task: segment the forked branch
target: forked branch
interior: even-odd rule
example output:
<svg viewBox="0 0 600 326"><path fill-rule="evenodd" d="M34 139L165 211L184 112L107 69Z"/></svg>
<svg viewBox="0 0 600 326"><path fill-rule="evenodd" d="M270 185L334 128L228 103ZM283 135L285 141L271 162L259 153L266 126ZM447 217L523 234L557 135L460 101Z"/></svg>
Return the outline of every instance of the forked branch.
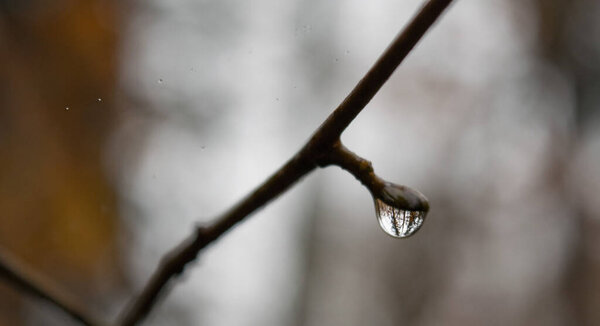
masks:
<svg viewBox="0 0 600 326"><path fill-rule="evenodd" d="M315 168L328 165L338 165L353 174L373 193L384 191L386 184L373 173L369 162L360 158L342 146L340 140L341 134L374 96L420 39L453 0L428 0L411 21L393 41L367 73L344 100L315 132L306 144L282 167L244 199L212 223L205 226L198 226L193 233L179 245L163 257L157 269L139 295L135 296L124 310L116 324L123 326L136 325L151 311L159 296L171 280L183 272L188 263L195 260L200 251L216 240L235 225L284 192L296 182ZM46 299L81 322L86 325L102 325L95 319L90 317L75 301L48 287L39 279L28 273L21 267L8 263L6 258L0 255L0 275L33 295Z"/></svg>
<svg viewBox="0 0 600 326"><path fill-rule="evenodd" d="M193 235L182 243L163 259L143 290L131 303L127 310L125 310L119 325L124 326L136 325L151 310L161 291L172 278L183 272L185 265L194 260L200 251L259 208L275 198L286 190L293 184L318 166L323 164L323 159L339 141L341 134L374 96L420 39L453 0L429 0L411 21L384 52L373 66L343 101L316 131L304 147L281 168L248 196L208 226L198 227ZM331 164L343 164L343 161L338 161Z"/></svg>

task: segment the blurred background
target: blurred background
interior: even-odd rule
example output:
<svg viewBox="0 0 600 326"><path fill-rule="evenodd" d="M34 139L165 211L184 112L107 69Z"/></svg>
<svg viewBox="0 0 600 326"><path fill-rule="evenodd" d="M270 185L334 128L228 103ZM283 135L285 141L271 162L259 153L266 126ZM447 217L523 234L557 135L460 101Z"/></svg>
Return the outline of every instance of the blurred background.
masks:
<svg viewBox="0 0 600 326"><path fill-rule="evenodd" d="M378 228L371 196L352 176L335 167L318 170L208 249L175 285L145 323L152 325L597 325L600 321L600 154L600 2L556 0L457 0L343 135L345 145L372 162L377 173L385 179L417 188L429 197L432 209L421 231L407 240L392 239ZM110 321L142 286L164 253L192 231L195 224L211 220L249 192L294 154L367 70L421 4L420 0L331 1L232 1L0 0L0 247L50 278ZM45 302L25 295L0 281L0 325L77 325Z"/></svg>

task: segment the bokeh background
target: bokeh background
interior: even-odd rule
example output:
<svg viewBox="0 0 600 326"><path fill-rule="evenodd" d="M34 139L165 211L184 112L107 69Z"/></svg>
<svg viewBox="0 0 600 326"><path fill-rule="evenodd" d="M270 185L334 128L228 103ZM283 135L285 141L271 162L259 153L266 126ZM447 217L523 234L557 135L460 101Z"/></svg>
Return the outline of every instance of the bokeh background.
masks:
<svg viewBox="0 0 600 326"><path fill-rule="evenodd" d="M432 209L422 230L407 240L392 239L379 229L370 195L353 177L338 168L320 169L209 248L176 284L147 320L148 325L595 325L600 322L600 140L600 2L592 0L457 0L343 135L345 145L372 162L377 173L385 179L417 188L429 197ZM244 196L291 156L350 90L421 4L418 0L333 1L295 0L226 1L0 0L0 247L51 279L110 321L147 280L162 255L189 233L196 223L209 221ZM77 325L45 302L25 296L4 281L0 282L0 325Z"/></svg>

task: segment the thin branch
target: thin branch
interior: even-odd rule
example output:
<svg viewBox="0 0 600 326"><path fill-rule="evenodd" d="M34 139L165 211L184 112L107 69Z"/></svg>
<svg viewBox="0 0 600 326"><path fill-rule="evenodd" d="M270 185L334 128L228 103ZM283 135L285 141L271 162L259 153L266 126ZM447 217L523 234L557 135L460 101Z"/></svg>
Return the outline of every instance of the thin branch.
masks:
<svg viewBox="0 0 600 326"><path fill-rule="evenodd" d="M184 266L195 259L200 250L216 239L236 223L282 193L303 176L317 166L298 155L296 155L265 182L245 199L232 208L229 212L225 214L212 225L207 227L197 227L194 234L190 236L163 258L157 270L153 275L142 292L133 302L126 315L124 315L118 325L134 325L149 312L156 300L161 290L171 278L183 272Z"/></svg>
<svg viewBox="0 0 600 326"><path fill-rule="evenodd" d="M93 317L80 305L78 301L60 290L51 282L44 277L35 273L9 254L0 250L0 277L4 278L12 284L20 288L31 295L46 300L66 313L84 325L95 326L106 325Z"/></svg>
<svg viewBox="0 0 600 326"><path fill-rule="evenodd" d="M370 192L373 197L381 200L399 210L418 211L427 213L429 210L429 204L427 198L421 193L413 188L402 185L387 182L375 174L371 162L359 156L345 147L339 139L325 155L321 156L318 165L322 167L330 165L337 165L351 174L365 186Z"/></svg>
<svg viewBox="0 0 600 326"><path fill-rule="evenodd" d="M330 149L330 150L319 158L318 163L319 167L325 167L331 165L337 165L351 174L372 193L379 193L385 185L385 181L376 175L371 162L359 156L344 146L339 139Z"/></svg>
<svg viewBox="0 0 600 326"><path fill-rule="evenodd" d="M398 36L393 41L367 73L338 107L317 130L310 142L321 144L333 144L340 135L375 95L421 38L453 0L429 0L425 4Z"/></svg>
<svg viewBox="0 0 600 326"><path fill-rule="evenodd" d="M172 278L182 273L186 264L194 260L200 251L249 215L275 198L308 173L323 163L322 159L339 140L341 134L373 97L419 40L453 0L429 0L385 51L373 66L345 99L316 131L308 142L295 156L248 196L208 226L197 228L195 233L188 238L162 259L157 269L141 292L124 311L118 324L124 326L135 325L145 317L152 308L162 290Z"/></svg>

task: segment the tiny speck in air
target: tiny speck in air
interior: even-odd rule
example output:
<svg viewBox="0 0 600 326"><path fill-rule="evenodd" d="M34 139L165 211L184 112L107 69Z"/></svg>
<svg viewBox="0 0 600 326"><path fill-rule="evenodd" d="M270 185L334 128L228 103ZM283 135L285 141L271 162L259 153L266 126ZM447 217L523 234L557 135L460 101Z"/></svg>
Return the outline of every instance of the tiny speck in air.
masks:
<svg viewBox="0 0 600 326"><path fill-rule="evenodd" d="M161 78L160 80L159 78L157 82L160 84L162 84L163 83L163 79Z"/></svg>
<svg viewBox="0 0 600 326"><path fill-rule="evenodd" d="M98 102L102 102L102 98L98 98L97 100Z"/></svg>
<svg viewBox="0 0 600 326"><path fill-rule="evenodd" d="M69 111L67 110L71 109L69 107L65 107L65 110Z"/></svg>

